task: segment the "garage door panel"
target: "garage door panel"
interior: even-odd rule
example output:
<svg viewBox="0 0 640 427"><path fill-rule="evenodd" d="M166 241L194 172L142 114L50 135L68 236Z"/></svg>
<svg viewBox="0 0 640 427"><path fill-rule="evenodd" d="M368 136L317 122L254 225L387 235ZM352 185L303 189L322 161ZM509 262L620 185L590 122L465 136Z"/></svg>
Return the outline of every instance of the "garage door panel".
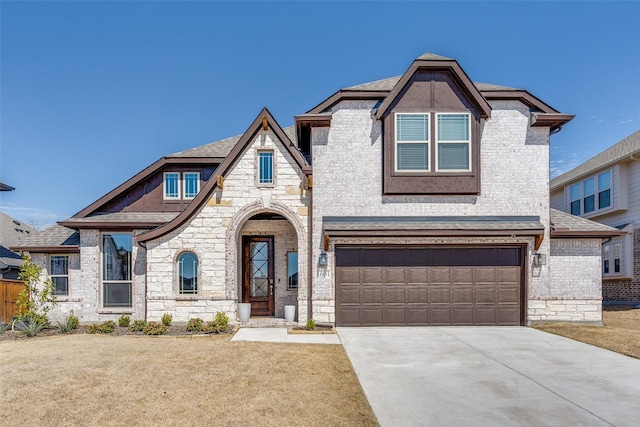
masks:
<svg viewBox="0 0 640 427"><path fill-rule="evenodd" d="M362 304L382 304L384 300L383 301L384 293L384 288L381 286L362 288L360 294L361 300L360 300Z"/></svg>
<svg viewBox="0 0 640 427"><path fill-rule="evenodd" d="M424 304L428 303L428 290L426 286L421 287L407 287L406 291L407 304Z"/></svg>
<svg viewBox="0 0 640 427"><path fill-rule="evenodd" d="M348 258L342 259L340 247L336 251L336 317L338 326L430 325L520 325L522 317L522 298L523 288L521 248L476 248L390 247L386 248L350 248Z"/></svg>
<svg viewBox="0 0 640 427"><path fill-rule="evenodd" d="M384 290L384 303L389 304L400 304L405 305L407 301L406 296L406 291L404 287L386 287Z"/></svg>

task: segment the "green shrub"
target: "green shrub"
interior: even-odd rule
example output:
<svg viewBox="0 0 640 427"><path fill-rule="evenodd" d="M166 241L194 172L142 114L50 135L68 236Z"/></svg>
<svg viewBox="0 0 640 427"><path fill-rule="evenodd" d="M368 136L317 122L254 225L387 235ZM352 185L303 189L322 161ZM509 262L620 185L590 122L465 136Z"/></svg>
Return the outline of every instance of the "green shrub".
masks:
<svg viewBox="0 0 640 427"><path fill-rule="evenodd" d="M144 320L136 320L132 323L131 323L129 327L130 331L137 332L142 332L145 328L147 326L147 322Z"/></svg>
<svg viewBox="0 0 640 427"><path fill-rule="evenodd" d="M169 313L164 313L161 319L162 324L167 327L171 325L172 319L172 315Z"/></svg>
<svg viewBox="0 0 640 427"><path fill-rule="evenodd" d="M146 335L160 335L164 334L168 332L167 326L162 323L151 321L153 322L148 322L143 331Z"/></svg>
<svg viewBox="0 0 640 427"><path fill-rule="evenodd" d="M0 322L0 334L2 334L8 330L10 329L10 324L4 322Z"/></svg>
<svg viewBox="0 0 640 427"><path fill-rule="evenodd" d="M200 318L193 318L188 321L186 328L187 331L192 332L204 331L205 330L205 326L203 320Z"/></svg>
<svg viewBox="0 0 640 427"><path fill-rule="evenodd" d="M316 328L316 324L314 320L312 319L308 319L306 323L306 329L309 330L313 330Z"/></svg>
<svg viewBox="0 0 640 427"><path fill-rule="evenodd" d="M207 322L206 326L204 330L208 333L221 333L226 331L228 327L228 323L229 319L227 315L222 311L218 311L215 316L215 318L213 321Z"/></svg>
<svg viewBox="0 0 640 427"><path fill-rule="evenodd" d="M57 328L60 333L69 333L73 330L77 328L79 324L79 320L77 316L73 315L73 310L65 319L63 322L57 321Z"/></svg>
<svg viewBox="0 0 640 427"><path fill-rule="evenodd" d="M93 324L89 326L87 332L91 334L99 333L104 334L113 333L116 327L116 323L112 320L108 320L100 324Z"/></svg>
<svg viewBox="0 0 640 427"><path fill-rule="evenodd" d="M13 322L12 329L15 332L22 332L28 337L34 337L45 328L46 324L40 317L34 316L36 317L23 317L22 319L18 319Z"/></svg>
<svg viewBox="0 0 640 427"><path fill-rule="evenodd" d="M55 286L50 278L41 283L41 275L42 269L31 260L30 256L24 255L18 278L24 282L25 286L19 293L16 303L18 311L18 320L23 320L27 319L27 324L31 323L30 321L35 319L36 323L42 324L42 328L46 327L49 323L47 313L58 304L56 297L54 294Z"/></svg>
<svg viewBox="0 0 640 427"><path fill-rule="evenodd" d="M129 327L130 323L130 316L122 314L118 320L118 325L121 327Z"/></svg>

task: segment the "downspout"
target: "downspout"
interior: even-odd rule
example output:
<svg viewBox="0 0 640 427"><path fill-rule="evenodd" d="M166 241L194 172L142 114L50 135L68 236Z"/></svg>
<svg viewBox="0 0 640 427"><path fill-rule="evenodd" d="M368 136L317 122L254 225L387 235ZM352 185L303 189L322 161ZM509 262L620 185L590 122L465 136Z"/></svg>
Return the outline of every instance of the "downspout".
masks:
<svg viewBox="0 0 640 427"><path fill-rule="evenodd" d="M308 314L308 319L312 319L313 309L312 297L313 287L312 281L313 275L313 217L313 193L312 188L306 190L310 192L309 203L309 209L308 246Z"/></svg>

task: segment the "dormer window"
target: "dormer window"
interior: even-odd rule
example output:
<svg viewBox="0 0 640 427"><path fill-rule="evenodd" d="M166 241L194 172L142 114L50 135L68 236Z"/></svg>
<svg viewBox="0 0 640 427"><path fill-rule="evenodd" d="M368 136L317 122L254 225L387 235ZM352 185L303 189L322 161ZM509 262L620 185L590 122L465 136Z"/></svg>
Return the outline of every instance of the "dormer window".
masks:
<svg viewBox="0 0 640 427"><path fill-rule="evenodd" d="M180 173L176 172L165 172L164 175L164 199L167 200L180 199Z"/></svg>
<svg viewBox="0 0 640 427"><path fill-rule="evenodd" d="M200 175L198 172L186 172L183 174L184 186L184 199L193 199L197 195L199 191Z"/></svg>
<svg viewBox="0 0 640 427"><path fill-rule="evenodd" d="M430 131L429 126L429 114L396 114L396 170L412 172L415 171L430 171L429 140Z"/></svg>
<svg viewBox="0 0 640 427"><path fill-rule="evenodd" d="M195 198L200 189L200 172L164 172L163 191L163 196L164 200L181 200L179 199L189 200Z"/></svg>
<svg viewBox="0 0 640 427"><path fill-rule="evenodd" d="M463 113L436 113L437 137L436 143L437 157L436 171L461 172L470 171L470 123L469 114Z"/></svg>

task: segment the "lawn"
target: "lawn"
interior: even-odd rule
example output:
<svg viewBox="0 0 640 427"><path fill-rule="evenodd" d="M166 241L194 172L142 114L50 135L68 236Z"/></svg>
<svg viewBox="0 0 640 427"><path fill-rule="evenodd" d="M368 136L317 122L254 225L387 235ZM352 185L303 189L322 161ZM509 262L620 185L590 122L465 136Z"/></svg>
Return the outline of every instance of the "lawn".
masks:
<svg viewBox="0 0 640 427"><path fill-rule="evenodd" d="M54 336L25 340L0 342L2 369L0 381L0 419L13 425L35 426L48 425L204 425L261 426L311 425L318 426L374 426L378 424L342 346L232 342L228 336L181 337L113 336L79 334Z"/></svg>
<svg viewBox="0 0 640 427"><path fill-rule="evenodd" d="M603 320L604 326L594 326L566 323L554 323L535 326L535 328L607 349L623 354L640 359L640 309L635 309L630 306L608 306L603 309Z"/></svg>

